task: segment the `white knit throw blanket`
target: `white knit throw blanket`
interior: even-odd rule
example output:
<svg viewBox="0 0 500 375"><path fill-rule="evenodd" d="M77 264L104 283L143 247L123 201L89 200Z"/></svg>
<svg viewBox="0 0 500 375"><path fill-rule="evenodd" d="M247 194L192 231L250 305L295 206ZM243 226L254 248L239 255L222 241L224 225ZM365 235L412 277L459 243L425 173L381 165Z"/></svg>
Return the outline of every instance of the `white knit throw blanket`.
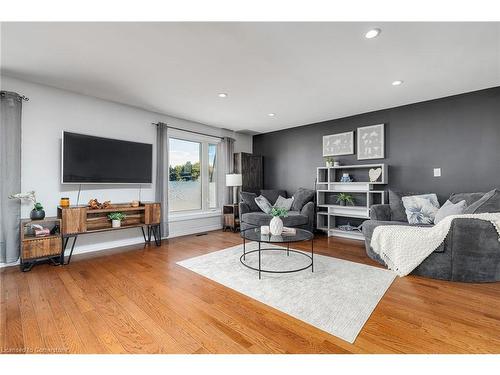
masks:
<svg viewBox="0 0 500 375"><path fill-rule="evenodd" d="M485 213L481 214L472 214L452 215L447 217L432 227L403 226L401 225L379 226L375 228L371 241L371 247L382 258L389 268L394 271L400 276L406 276L411 272L442 244L448 233L453 219L458 218L469 218L483 220L491 222L500 236L500 213Z"/></svg>

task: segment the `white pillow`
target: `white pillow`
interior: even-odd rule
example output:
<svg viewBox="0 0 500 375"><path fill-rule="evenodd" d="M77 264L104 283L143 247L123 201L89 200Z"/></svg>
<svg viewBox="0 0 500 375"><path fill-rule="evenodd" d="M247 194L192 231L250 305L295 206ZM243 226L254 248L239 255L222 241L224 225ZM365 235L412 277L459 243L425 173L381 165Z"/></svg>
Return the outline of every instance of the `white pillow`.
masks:
<svg viewBox="0 0 500 375"><path fill-rule="evenodd" d="M289 211L293 203L294 198L292 197L287 199L283 197L280 195L277 199L273 207L280 208L282 208L288 211Z"/></svg>
<svg viewBox="0 0 500 375"><path fill-rule="evenodd" d="M268 214L271 212L272 206L268 200L268 199L261 195L257 197L256 196L255 201L256 203L259 207L264 213Z"/></svg>
<svg viewBox="0 0 500 375"><path fill-rule="evenodd" d="M408 221L411 224L433 224L435 215L439 208L439 203L436 194L422 194L424 195L419 195L402 197L403 207L404 205Z"/></svg>
<svg viewBox="0 0 500 375"><path fill-rule="evenodd" d="M465 210L467 206L465 199L455 204L453 203L449 200L447 200L440 209L436 212L434 220L434 223L437 224L441 221L446 217L452 215L456 215L464 213Z"/></svg>

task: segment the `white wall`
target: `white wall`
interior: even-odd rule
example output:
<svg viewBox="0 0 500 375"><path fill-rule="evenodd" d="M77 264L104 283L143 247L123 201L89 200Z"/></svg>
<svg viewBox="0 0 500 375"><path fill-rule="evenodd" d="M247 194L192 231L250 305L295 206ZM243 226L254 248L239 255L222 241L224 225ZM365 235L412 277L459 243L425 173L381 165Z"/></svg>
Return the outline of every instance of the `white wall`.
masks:
<svg viewBox="0 0 500 375"><path fill-rule="evenodd" d="M22 191L35 190L39 201L44 205L47 216L55 216L57 212L56 208L61 197L69 197L73 205L77 200L78 185L62 185L60 174L60 147L62 130L71 131L100 136L148 143L152 143L154 155L156 155L155 139L156 129L151 123L161 121L180 128L198 131L217 136L231 136L235 138L235 152L252 152L252 137L213 127L156 113L147 111L141 109L13 78L2 75L0 84L2 90L13 91L28 97L30 101L23 103L22 124ZM142 236L138 228L92 235L79 236L75 253L98 250L142 242ZM80 197L80 205L95 197L100 201L127 202L139 198L139 188L135 185L84 185ZM221 223L220 216L201 219L176 222L170 226L171 236L181 235L220 228ZM142 185L140 200L154 200L154 185ZM23 204L21 217L29 217L30 205ZM157 170L154 163L153 170Z"/></svg>

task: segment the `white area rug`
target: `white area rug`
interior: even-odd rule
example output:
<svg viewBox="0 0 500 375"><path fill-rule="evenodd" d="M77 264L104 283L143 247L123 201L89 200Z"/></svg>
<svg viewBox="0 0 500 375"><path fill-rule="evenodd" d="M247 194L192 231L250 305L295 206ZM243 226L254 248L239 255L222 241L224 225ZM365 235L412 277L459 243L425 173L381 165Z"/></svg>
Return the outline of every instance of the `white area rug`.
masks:
<svg viewBox="0 0 500 375"><path fill-rule="evenodd" d="M262 273L262 279L258 280L258 272L247 268L241 264L239 259L243 252L242 244L233 247L178 262L177 264L268 305L353 344L362 328L396 276L392 271L320 255L314 255L314 273L309 269L289 274L276 274ZM288 257L285 251L262 252L262 268L271 270L300 268L307 265L310 260L299 254L290 253ZM258 257L257 252L246 256L248 264L257 267ZM247 251L258 248L256 243L247 243Z"/></svg>

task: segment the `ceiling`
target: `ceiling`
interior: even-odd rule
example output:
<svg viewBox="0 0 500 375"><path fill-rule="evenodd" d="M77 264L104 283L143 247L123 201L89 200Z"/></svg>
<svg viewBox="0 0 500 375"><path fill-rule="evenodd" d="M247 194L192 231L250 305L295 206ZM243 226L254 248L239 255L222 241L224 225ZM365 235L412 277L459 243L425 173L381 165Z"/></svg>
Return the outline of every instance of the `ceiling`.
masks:
<svg viewBox="0 0 500 375"><path fill-rule="evenodd" d="M481 89L500 85L500 23L390 23L378 22L366 23L344 22L318 23L166 23L2 23L1 44L1 68L3 74L219 127L256 132L267 132ZM364 34L373 27L382 28L381 34L376 39L365 39ZM404 80L402 86L391 86L393 80ZM219 98L217 93L228 93L228 98Z"/></svg>

